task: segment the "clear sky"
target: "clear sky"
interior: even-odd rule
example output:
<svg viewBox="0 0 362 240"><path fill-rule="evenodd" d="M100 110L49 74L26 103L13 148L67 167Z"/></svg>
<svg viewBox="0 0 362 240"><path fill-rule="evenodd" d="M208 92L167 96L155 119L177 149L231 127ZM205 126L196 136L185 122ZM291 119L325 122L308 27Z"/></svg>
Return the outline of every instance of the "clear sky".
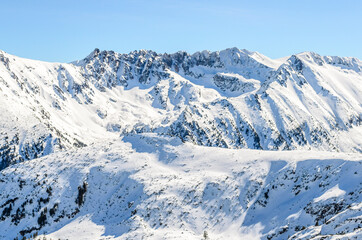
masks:
<svg viewBox="0 0 362 240"><path fill-rule="evenodd" d="M96 48L124 53L140 49L150 49L161 53L185 50L191 53L200 50L220 50L230 47L237 47L259 52L272 58L277 58L305 51L313 51L323 55L353 56L362 59L362 0L237 0L114 0L0 0L0 49L12 54L23 57L48 61L67 62L83 58Z"/></svg>

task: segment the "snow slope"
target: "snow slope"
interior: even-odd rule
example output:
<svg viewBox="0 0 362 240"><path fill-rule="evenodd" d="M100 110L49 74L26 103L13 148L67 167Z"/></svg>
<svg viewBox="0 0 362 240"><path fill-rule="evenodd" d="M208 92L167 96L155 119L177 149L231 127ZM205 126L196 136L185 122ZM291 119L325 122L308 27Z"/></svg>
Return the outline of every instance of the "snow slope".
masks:
<svg viewBox="0 0 362 240"><path fill-rule="evenodd" d="M62 63L50 63L20 58L0 51L0 99L2 104L0 120L3 139L0 143L1 160L0 165L1 169L13 163L43 156L60 149L71 149L119 137L129 133L152 132L175 137L198 145L223 147L274 150L306 149L351 152L361 152L362 92L362 62L356 58L326 57L310 52L301 53L282 60L272 60L258 53L232 48L217 52L202 51L191 55L185 52L163 54L142 50L125 54L95 50L85 59L68 64Z"/></svg>
<svg viewBox="0 0 362 240"><path fill-rule="evenodd" d="M107 142L72 151L62 152L14 165L3 170L0 179L0 230L0 238L9 239L33 236L34 233L45 234L48 238L59 239L203 239L205 234L211 239L319 239L324 236L328 239L355 238L362 237L361 182L362 161L360 154L352 154L308 151L282 151L239 150L204 147L182 142L178 139L158 136L154 134L129 135L120 141Z"/></svg>

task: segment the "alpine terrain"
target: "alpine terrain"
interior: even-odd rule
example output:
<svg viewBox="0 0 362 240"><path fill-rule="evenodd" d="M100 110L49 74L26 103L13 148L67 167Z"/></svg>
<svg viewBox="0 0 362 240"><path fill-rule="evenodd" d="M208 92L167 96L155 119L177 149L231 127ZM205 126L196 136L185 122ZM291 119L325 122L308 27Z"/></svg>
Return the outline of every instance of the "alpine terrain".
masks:
<svg viewBox="0 0 362 240"><path fill-rule="evenodd" d="M204 51L191 54L182 51L171 54L142 50L124 54L96 49L84 59L70 63L51 63L25 59L0 51L0 239L259 239L362 239L362 60L349 57L321 56L312 52L305 52L280 59L271 59L256 52L232 48L216 52Z"/></svg>

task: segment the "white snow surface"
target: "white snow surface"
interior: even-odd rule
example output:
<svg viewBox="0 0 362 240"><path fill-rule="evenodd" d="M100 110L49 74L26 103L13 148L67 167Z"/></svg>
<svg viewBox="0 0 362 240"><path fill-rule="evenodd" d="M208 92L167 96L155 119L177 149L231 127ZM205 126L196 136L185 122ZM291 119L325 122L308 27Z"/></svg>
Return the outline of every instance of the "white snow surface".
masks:
<svg viewBox="0 0 362 240"><path fill-rule="evenodd" d="M313 200L316 202L323 201L321 200L326 200L333 197L339 197L344 195L345 193L345 191L341 190L337 183L337 185L328 190L319 197Z"/></svg>

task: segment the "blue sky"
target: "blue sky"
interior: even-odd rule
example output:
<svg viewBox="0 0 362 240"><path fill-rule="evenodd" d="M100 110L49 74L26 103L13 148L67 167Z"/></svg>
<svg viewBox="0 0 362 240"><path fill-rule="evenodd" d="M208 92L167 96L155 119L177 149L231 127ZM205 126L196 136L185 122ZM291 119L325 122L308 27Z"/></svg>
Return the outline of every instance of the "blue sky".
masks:
<svg viewBox="0 0 362 240"><path fill-rule="evenodd" d="M205 0L89 0L0 0L0 49L12 54L23 57L48 61L68 62L86 57L96 47L102 50L112 50L124 53L140 49L150 49L161 53L185 50L191 53L200 50L220 50L230 47L237 47L259 52L272 58L277 58L304 51L313 51L323 55L353 56L362 59L362 0L345 0L341 1L331 0L263 0L243 1L225 0L221 1Z"/></svg>

